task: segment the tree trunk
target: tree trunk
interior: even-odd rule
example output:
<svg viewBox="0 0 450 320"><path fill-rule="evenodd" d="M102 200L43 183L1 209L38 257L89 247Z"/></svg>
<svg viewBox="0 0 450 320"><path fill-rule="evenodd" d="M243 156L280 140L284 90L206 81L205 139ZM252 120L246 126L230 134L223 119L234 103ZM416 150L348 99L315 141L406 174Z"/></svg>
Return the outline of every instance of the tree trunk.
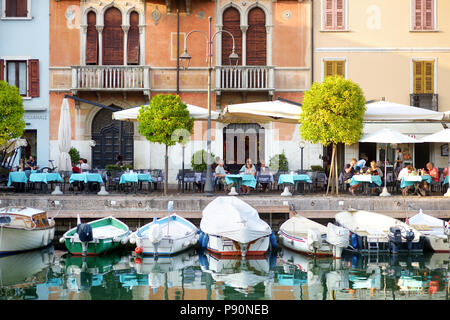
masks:
<svg viewBox="0 0 450 320"><path fill-rule="evenodd" d="M337 151L338 153L337 146L335 145L333 145L333 149L335 150L334 155L335 155L335 159L334 163L335 167L335 177L336 195L340 194L339 193L339 188L338 171L338 162Z"/></svg>
<svg viewBox="0 0 450 320"><path fill-rule="evenodd" d="M164 187L164 193L165 197L167 195L168 187L168 147L166 144L165 161L165 170Z"/></svg>
<svg viewBox="0 0 450 320"><path fill-rule="evenodd" d="M327 196L331 187L331 192L332 190L333 180L334 172L334 154L335 150L333 147L333 150L331 160L329 176L327 186L327 190L326 194Z"/></svg>

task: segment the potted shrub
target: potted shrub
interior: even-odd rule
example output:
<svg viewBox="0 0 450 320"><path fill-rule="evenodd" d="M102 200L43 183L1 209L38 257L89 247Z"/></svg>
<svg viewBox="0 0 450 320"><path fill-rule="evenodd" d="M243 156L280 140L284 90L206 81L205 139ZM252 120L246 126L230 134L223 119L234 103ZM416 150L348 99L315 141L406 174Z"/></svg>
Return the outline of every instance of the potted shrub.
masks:
<svg viewBox="0 0 450 320"><path fill-rule="evenodd" d="M191 162L192 169L196 171L201 172L206 171L207 167L207 161L206 163L207 155L207 151L202 149L196 152L192 155ZM215 157L213 153L211 153L210 157L211 161L210 164L214 163L214 159Z"/></svg>
<svg viewBox="0 0 450 320"><path fill-rule="evenodd" d="M289 169L288 161L287 158L284 153L284 149L283 152L281 154L277 154L270 158L269 162L269 166L270 170L274 172L281 171L288 171Z"/></svg>

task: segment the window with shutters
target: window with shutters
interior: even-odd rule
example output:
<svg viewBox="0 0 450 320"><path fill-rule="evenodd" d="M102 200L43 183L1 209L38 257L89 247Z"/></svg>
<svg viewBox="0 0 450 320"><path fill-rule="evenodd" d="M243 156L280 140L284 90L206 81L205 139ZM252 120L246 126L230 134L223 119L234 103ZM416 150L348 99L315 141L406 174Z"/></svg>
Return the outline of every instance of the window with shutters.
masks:
<svg viewBox="0 0 450 320"><path fill-rule="evenodd" d="M139 36L139 14L133 10L130 15L130 27L128 33L127 42L128 40L127 47L127 64L134 65L139 64L139 55L140 51Z"/></svg>
<svg viewBox="0 0 450 320"><path fill-rule="evenodd" d="M434 61L413 61L413 94L434 94Z"/></svg>
<svg viewBox="0 0 450 320"><path fill-rule="evenodd" d="M0 80L5 80L11 85L16 86L19 90L20 95L31 98L35 97L39 97L39 60L35 59L30 59L28 60L0 60Z"/></svg>
<svg viewBox="0 0 450 320"><path fill-rule="evenodd" d="M329 76L337 75L341 76L345 78L346 76L346 61L345 59L339 60L336 59L332 60L324 60L323 63L323 70L324 78L328 77Z"/></svg>
<svg viewBox="0 0 450 320"><path fill-rule="evenodd" d="M323 0L322 5L323 18L322 29L325 30L346 30L346 10L347 6L346 4L347 0Z"/></svg>
<svg viewBox="0 0 450 320"><path fill-rule="evenodd" d="M242 34L240 26L240 14L238 10L232 7L230 7L224 11L223 16L223 30L229 31L233 35L235 42L235 50L239 57L238 61L238 65L242 65ZM232 52L233 42L232 37L225 33L222 33L222 65L226 66L230 65L229 57Z"/></svg>
<svg viewBox="0 0 450 320"><path fill-rule="evenodd" d="M122 14L120 10L114 7L107 9L104 15L104 28L102 34L102 61L104 65L124 65L124 33L122 29Z"/></svg>
<svg viewBox="0 0 450 320"><path fill-rule="evenodd" d="M412 5L412 17L413 23L412 29L415 31L420 31L435 30L435 0L412 0L413 4Z"/></svg>
<svg viewBox="0 0 450 320"><path fill-rule="evenodd" d="M267 51L266 41L266 25L265 14L261 8L257 7L249 11L248 17L248 27L246 35L246 65L264 66L267 64L266 55Z"/></svg>
<svg viewBox="0 0 450 320"><path fill-rule="evenodd" d="M31 8L31 0L2 0L2 18L31 18L31 13L29 12Z"/></svg>
<svg viewBox="0 0 450 320"><path fill-rule="evenodd" d="M93 65L98 64L98 33L96 27L96 13L92 11L87 14L87 22L86 45L86 64Z"/></svg>

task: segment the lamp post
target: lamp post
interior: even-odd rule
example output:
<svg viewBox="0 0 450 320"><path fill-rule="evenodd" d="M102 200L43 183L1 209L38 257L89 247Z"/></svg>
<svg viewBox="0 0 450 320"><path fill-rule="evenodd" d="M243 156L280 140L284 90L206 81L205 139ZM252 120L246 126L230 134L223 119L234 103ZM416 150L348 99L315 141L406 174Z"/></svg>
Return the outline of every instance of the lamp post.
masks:
<svg viewBox="0 0 450 320"><path fill-rule="evenodd" d="M303 165L303 151L305 147L306 143L306 142L302 140L299 142L299 146L301 150L301 174L304 174ZM301 183L300 188L300 193L303 194L304 189L304 185L305 184Z"/></svg>
<svg viewBox="0 0 450 320"><path fill-rule="evenodd" d="M225 30L220 30L211 35L211 31L212 17L210 16L208 17L209 23L209 31L208 36L205 32L198 30L193 30L188 33L185 40L184 52L180 57L181 61L187 61L188 65L184 68L187 69L191 58L187 51L187 43L189 36L193 33L199 32L204 35L207 42L207 58L206 58L208 66L208 111L207 134L207 164L206 179L205 183L204 192L207 196L212 196L213 194L212 176L211 163L210 154L211 156L211 74L213 69L212 64L212 47L214 39L216 35L223 32L228 34L232 37L233 43L232 53L229 55L230 62L236 61L236 65L239 58L235 51L235 41L233 35L229 31Z"/></svg>

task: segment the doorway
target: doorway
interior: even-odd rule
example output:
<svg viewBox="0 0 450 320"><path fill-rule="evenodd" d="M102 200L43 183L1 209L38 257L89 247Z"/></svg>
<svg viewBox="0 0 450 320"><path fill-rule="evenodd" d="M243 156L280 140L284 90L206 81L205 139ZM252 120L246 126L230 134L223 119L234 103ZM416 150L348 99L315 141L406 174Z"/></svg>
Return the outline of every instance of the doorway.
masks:
<svg viewBox="0 0 450 320"><path fill-rule="evenodd" d="M358 159L356 160L360 160L362 155L365 154L368 158L366 165L368 167L371 161L377 161L377 144L375 143L359 143L359 150Z"/></svg>
<svg viewBox="0 0 450 320"><path fill-rule="evenodd" d="M416 143L415 145L414 158L414 164L415 168L425 168L426 164L426 163L430 161L430 143Z"/></svg>

